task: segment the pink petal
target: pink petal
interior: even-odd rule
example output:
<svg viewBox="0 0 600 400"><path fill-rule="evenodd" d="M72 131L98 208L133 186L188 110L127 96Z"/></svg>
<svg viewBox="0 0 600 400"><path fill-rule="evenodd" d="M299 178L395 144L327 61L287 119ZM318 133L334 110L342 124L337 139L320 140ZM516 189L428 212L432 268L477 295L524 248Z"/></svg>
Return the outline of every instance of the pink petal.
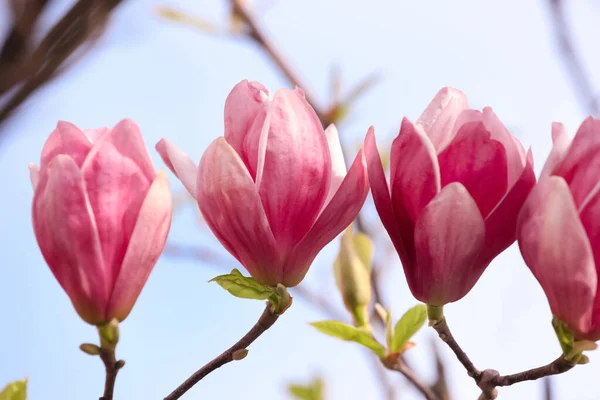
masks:
<svg viewBox="0 0 600 400"><path fill-rule="evenodd" d="M30 178L32 185L33 189L35 190L37 185L39 181L40 169L40 167L35 164L31 163L30 162L28 166L30 173Z"/></svg>
<svg viewBox="0 0 600 400"><path fill-rule="evenodd" d="M331 174L331 158L326 138L320 122L315 112L305 99L302 91L282 89L277 92L269 109L266 138L266 146L264 156L264 167L258 172L256 181L264 209L279 250L283 253L287 253L305 236L322 210L330 186Z"/></svg>
<svg viewBox="0 0 600 400"><path fill-rule="evenodd" d="M522 255L525 261L544 290L554 315L567 324L572 329L584 333L589 325L597 284L597 279L592 250L584 228L579 218L576 207L567 184L563 178L553 176L542 180L533 188L520 213L517 228L517 234Z"/></svg>
<svg viewBox="0 0 600 400"><path fill-rule="evenodd" d="M95 143L94 147L102 146L104 142L111 143L114 147L122 156L130 159L137 164L149 182L153 181L156 175L150 156L138 126L134 121L128 119L124 119L117 124L112 130L103 136Z"/></svg>
<svg viewBox="0 0 600 400"><path fill-rule="evenodd" d="M486 232L485 245L480 254L478 264L482 270L499 254L511 245L516 239L516 227L518 215L521 208L531 190L534 186L536 181L535 174L533 167L533 157L530 149L527 156L527 163L515 185L509 191L494 210L489 214L485 220L485 226Z"/></svg>
<svg viewBox="0 0 600 400"><path fill-rule="evenodd" d="M441 191L424 210L415 227L415 240L417 268L404 268L413 295L419 300L432 305L441 305L459 300L467 294L478 280L482 272L476 268L476 259L484 243L485 227L476 203L462 184L455 182L444 187Z"/></svg>
<svg viewBox="0 0 600 400"><path fill-rule="evenodd" d="M100 127L102 128L90 129L84 129L82 130L90 142L94 143L110 132L110 129L107 127Z"/></svg>
<svg viewBox="0 0 600 400"><path fill-rule="evenodd" d="M44 169L49 162L58 154L65 154L71 156L78 166L81 166L92 147L92 144L81 130L71 123L60 121L57 125L56 129L51 133L44 145L41 156L40 168Z"/></svg>
<svg viewBox="0 0 600 400"><path fill-rule="evenodd" d="M453 129L456 119L461 112L469 107L467 98L461 91L449 87L445 87L440 90L416 122L416 125L420 126L430 139L437 152L444 148L451 140L454 132Z"/></svg>
<svg viewBox="0 0 600 400"><path fill-rule="evenodd" d="M328 204L338 190L347 173L347 170L342 147L340 141L338 132L334 124L331 124L325 131L325 133L331 157L332 167L331 182L325 203L325 207Z"/></svg>
<svg viewBox="0 0 600 400"><path fill-rule="evenodd" d="M42 253L53 274L70 298L78 314L89 324L98 324L106 321L104 313L108 297L109 287L105 277L101 249L93 213L86 194L82 175L75 161L68 155L58 154L48 163L35 190L32 210L34 231Z"/></svg>
<svg viewBox="0 0 600 400"><path fill-rule="evenodd" d="M143 171L138 160L128 157L126 150L132 149L125 140L112 136L120 131L113 130L96 143L82 167L82 172L90 205L93 211L95 218L104 259L105 273L111 288L113 286L119 273L140 209L152 182L147 176L148 171ZM126 137L124 132L121 136Z"/></svg>
<svg viewBox="0 0 600 400"><path fill-rule="evenodd" d="M365 138L364 145L365 154L370 187L374 202L380 218L394 245L402 261L403 265L407 265L413 262L414 254L414 247L412 239L412 228L409 222L403 228L402 233L395 214L379 152L377 148L375 137L374 128L370 127ZM403 233L409 233L410 239L406 241L403 237ZM405 214L402 221L411 221ZM407 251L407 246L411 251Z"/></svg>
<svg viewBox="0 0 600 400"><path fill-rule="evenodd" d="M262 284L273 285L282 282L282 262L272 234L255 184L239 156L222 136L211 143L203 155L199 165L197 187L197 200L203 216L217 238L231 254L239 260L253 277Z"/></svg>
<svg viewBox="0 0 600 400"><path fill-rule="evenodd" d="M318 252L348 226L357 216L364 203L369 190L369 185L366 166L366 162L362 149L356 157L348 173L330 202L307 234L291 253L284 267L284 279L282 283L289 288L301 282Z"/></svg>
<svg viewBox="0 0 600 400"><path fill-rule="evenodd" d="M228 96L225 103L225 138L227 141L241 157L251 174L255 179L258 161L258 144L262 127L263 126L267 107L269 103L268 96L268 91L264 86L257 82L250 82L244 79L234 87Z"/></svg>
<svg viewBox="0 0 600 400"><path fill-rule="evenodd" d="M405 209L413 226L423 209L436 195L440 190L440 172L436 153L432 143L419 127L412 124L408 119L404 118L398 137L392 142L390 161L390 174L391 198L397 215L403 213Z"/></svg>
<svg viewBox="0 0 600 400"><path fill-rule="evenodd" d="M561 163L569 147L571 141L570 140L563 124L554 122L552 125L552 135L553 147L545 163L539 179L552 175L557 166Z"/></svg>
<svg viewBox="0 0 600 400"><path fill-rule="evenodd" d="M583 203L590 192L598 181L598 171L600 171L600 121L589 116L582 124L576 134L561 164L555 168L554 174L563 177L568 183L576 205L578 207Z"/></svg>
<svg viewBox="0 0 600 400"><path fill-rule="evenodd" d="M127 317L134 305L165 245L172 218L172 201L167 174L163 171L159 171L144 200L140 211L119 273L109 301L106 315L109 320L116 318L121 322Z"/></svg>
<svg viewBox="0 0 600 400"><path fill-rule="evenodd" d="M524 149L520 142L510 134L510 133L498 118L490 107L485 107L482 112L475 110L465 110L458 118L455 126L456 132L465 124L477 122L482 122L487 130L490 134L491 139L495 140L503 145L506 153L507 165L507 173L508 187L512 187L520 176L526 161L526 154Z"/></svg>
<svg viewBox="0 0 600 400"><path fill-rule="evenodd" d="M507 193L507 162L505 149L501 143L490 138L490 134L481 122L473 122L462 125L455 138L438 156L441 174L442 187L454 182L459 182L463 184L477 204L484 219Z"/></svg>
<svg viewBox="0 0 600 400"><path fill-rule="evenodd" d="M172 171L183 184L187 191L194 197L196 196L197 166L188 155L180 150L174 145L166 139L162 139L156 144L155 148L168 168Z"/></svg>

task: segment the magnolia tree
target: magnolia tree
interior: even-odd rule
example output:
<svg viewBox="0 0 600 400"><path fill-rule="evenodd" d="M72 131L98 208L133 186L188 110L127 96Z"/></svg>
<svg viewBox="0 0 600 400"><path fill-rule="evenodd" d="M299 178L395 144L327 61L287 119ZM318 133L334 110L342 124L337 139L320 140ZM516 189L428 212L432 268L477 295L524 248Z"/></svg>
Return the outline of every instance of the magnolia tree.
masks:
<svg viewBox="0 0 600 400"><path fill-rule="evenodd" d="M415 123L405 118L389 154L390 173L387 179L372 126L348 170L335 125L325 127L300 88L278 90L272 98L261 84L244 80L233 88L225 103L225 132L206 149L198 166L166 138L155 145L166 166L178 177L195 200L210 230L249 276L237 269L212 279L234 296L266 301L266 308L254 326L236 343L193 373L170 393L156 394L166 400L178 399L210 373L228 373L217 368L246 357L250 345L262 335L294 304L288 289L300 284L320 250L342 233L334 269L338 287L354 325L333 320L313 322L314 327L325 334L366 347L384 368L402 373L427 400L442 400L441 395L423 382L406 364L402 355L412 347L411 337L427 322L454 353L481 391L480 399L496 399L497 388L562 373L588 361L585 351L594 350L600 337L597 266L600 262L600 185L594 176L600 163L600 121L590 117L584 121L571 142L561 123L552 125L553 149L536 184L532 157L489 108L470 110L466 96L457 89L442 88ZM113 128L81 129L67 122L59 122L42 149L40 165L29 165L34 190L32 212L34 232L45 260L82 320L98 328L99 342L81 344L81 350L102 360L107 375L101 400L113 400L117 374L126 364L116 356L120 322L127 318L166 243L172 216L172 201L166 172L156 173L137 124L126 119ZM460 300L471 290L492 260L517 240L524 259L545 292L554 317L552 323L562 350L551 363L505 376L492 369L478 370L453 336L443 311L445 305ZM380 304L372 305L371 263L374 256L370 238L353 227L370 189L381 221L396 249L412 294L418 302L396 322ZM0 399L23 399L24 384L16 381L0 393ZM384 322L383 336L371 326L374 313Z"/></svg>

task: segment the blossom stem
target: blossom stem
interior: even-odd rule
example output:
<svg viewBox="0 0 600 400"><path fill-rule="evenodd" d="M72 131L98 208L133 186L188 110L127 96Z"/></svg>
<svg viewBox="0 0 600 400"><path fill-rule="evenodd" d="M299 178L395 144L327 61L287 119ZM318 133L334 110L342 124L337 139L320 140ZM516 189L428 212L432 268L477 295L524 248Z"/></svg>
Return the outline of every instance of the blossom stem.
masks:
<svg viewBox="0 0 600 400"><path fill-rule="evenodd" d="M432 326L437 332L439 336L455 354L457 358L465 368L469 376L471 376L482 391L479 400L488 400L497 398L497 387L509 386L520 382L534 380L549 376L563 373L571 369L575 366L575 362L567 359L562 355L550 363L544 366L535 368L509 375L500 375L498 371L492 369L478 370L473 363L454 338L443 316L441 319L434 322Z"/></svg>
<svg viewBox="0 0 600 400"><path fill-rule="evenodd" d="M113 350L105 349L101 349L100 353L100 357L103 362L105 366L106 374L104 393L100 400L112 400L113 396L116 379L118 372L124 365L124 361L122 360L117 361L114 349Z"/></svg>
<svg viewBox="0 0 600 400"><path fill-rule="evenodd" d="M163 399L166 400L177 400L202 379L213 371L230 362L244 357L246 348L252 343L275 323L280 315L274 310L270 303L267 303L267 306L257 322L250 330L247 334L242 337L238 342L198 370L193 374L170 394Z"/></svg>
<svg viewBox="0 0 600 400"><path fill-rule="evenodd" d="M416 375L413 370L409 368L402 359L401 357L395 357L392 359L382 359L383 365L387 368L401 373L406 379L410 381L413 386L428 400L438 400L438 396L433 392L433 390L422 382L420 380Z"/></svg>

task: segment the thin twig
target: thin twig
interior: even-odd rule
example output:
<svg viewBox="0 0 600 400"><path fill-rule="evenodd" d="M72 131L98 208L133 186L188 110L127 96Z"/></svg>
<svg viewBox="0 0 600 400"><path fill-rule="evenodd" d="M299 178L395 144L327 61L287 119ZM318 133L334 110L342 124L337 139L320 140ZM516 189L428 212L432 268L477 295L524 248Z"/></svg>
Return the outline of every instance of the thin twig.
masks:
<svg viewBox="0 0 600 400"><path fill-rule="evenodd" d="M174 400L178 399L202 379L213 371L230 362L245 357L243 351L276 322L279 316L274 312L270 303L267 303L267 306L257 322L244 337L241 338L238 342L201 368L193 374L169 395L164 398L164 400Z"/></svg>
<svg viewBox="0 0 600 400"><path fill-rule="evenodd" d="M412 369L408 368L404 361L399 356L395 355L394 357L390 357L383 359L382 364L387 368L399 372L428 400L438 400L438 398L431 388L423 383L416 375Z"/></svg>
<svg viewBox="0 0 600 400"><path fill-rule="evenodd" d="M549 0L548 2L552 19L554 36L558 46L560 55L563 61L574 86L575 91L586 111L593 115L599 116L600 112L600 103L598 97L594 92L592 83L590 78L586 72L580 56L576 50L573 41L564 12L564 2L561 0Z"/></svg>
<svg viewBox="0 0 600 400"><path fill-rule="evenodd" d="M100 357L103 362L105 366L106 375L104 393L100 400L113 400L114 389L117 375L119 370L123 367L124 363L122 360L116 361L115 350L100 349Z"/></svg>
<svg viewBox="0 0 600 400"><path fill-rule="evenodd" d="M571 369L575 366L575 362L565 359L562 355L550 363L543 366L508 375L500 375L498 371L492 369L478 370L473 363L454 338L446 322L445 317L438 320L432 326L437 332L439 336L455 354L457 358L467 371L468 375L472 377L482 392L479 398L482 400L495 399L497 395L496 387L500 387L509 386L524 381L535 380L549 376L563 373Z"/></svg>

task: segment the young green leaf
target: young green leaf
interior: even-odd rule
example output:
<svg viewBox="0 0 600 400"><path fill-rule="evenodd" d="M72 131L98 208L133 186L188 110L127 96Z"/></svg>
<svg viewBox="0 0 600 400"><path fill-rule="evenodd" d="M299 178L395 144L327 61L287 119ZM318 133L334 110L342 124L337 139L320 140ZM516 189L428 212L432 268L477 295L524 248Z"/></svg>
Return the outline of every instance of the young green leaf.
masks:
<svg viewBox="0 0 600 400"><path fill-rule="evenodd" d="M384 357L385 353L385 348L368 333L365 331L338 321L322 321L311 323L311 325L320 331L326 334L343 340L356 342L368 348L380 357Z"/></svg>
<svg viewBox="0 0 600 400"><path fill-rule="evenodd" d="M12 382L7 385L0 393L0 400L26 400L27 396L27 379L25 379Z"/></svg>
<svg viewBox="0 0 600 400"><path fill-rule="evenodd" d="M289 391L292 396L296 399L301 400L324 400L324 383L320 378L316 378L311 384L307 385L302 385L292 384L288 386Z"/></svg>
<svg viewBox="0 0 600 400"><path fill-rule="evenodd" d="M425 305L420 304L413 307L406 312L397 323L394 329L393 339L391 342L389 351L392 353L400 352L413 335L422 327L427 319L427 311Z"/></svg>
<svg viewBox="0 0 600 400"><path fill-rule="evenodd" d="M266 300L276 293L273 288L261 284L251 277L246 277L241 274L239 270L233 269L230 274L217 276L209 281L210 282L214 281L234 296L249 299Z"/></svg>

